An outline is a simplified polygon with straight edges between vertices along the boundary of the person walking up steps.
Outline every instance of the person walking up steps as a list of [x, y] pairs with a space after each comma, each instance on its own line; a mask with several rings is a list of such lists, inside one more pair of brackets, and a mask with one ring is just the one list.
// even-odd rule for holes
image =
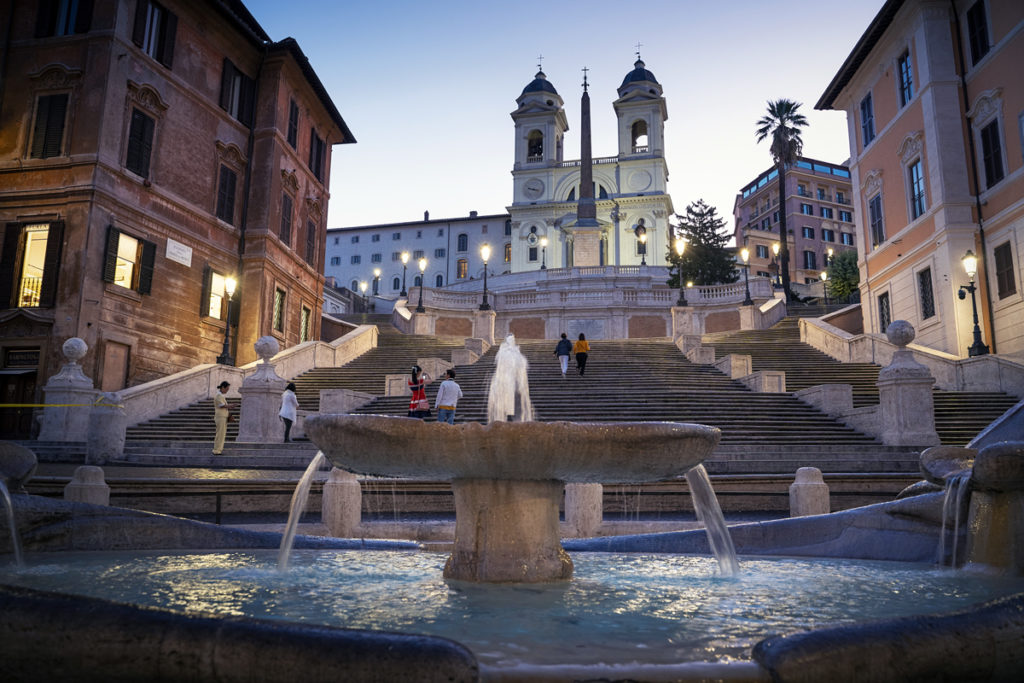
[[562, 377], [565, 378], [567, 371], [569, 358], [572, 352], [573, 344], [567, 340], [567, 333], [562, 333], [560, 341], [557, 344], [554, 353], [559, 360]]
[[579, 375], [584, 376], [589, 351], [590, 349], [589, 344], [586, 340], [584, 334], [580, 332], [578, 341], [573, 346], [573, 351], [575, 355]]
[[463, 397], [463, 393], [460, 386], [454, 381], [456, 374], [455, 369], [448, 369], [446, 372], [446, 378], [439, 387], [435, 404], [438, 422], [446, 422], [449, 424], [454, 424], [454, 417], [457, 401]]
[[226, 394], [231, 385], [226, 381], [222, 381], [218, 386], [218, 392], [214, 397], [214, 407], [215, 411], [214, 418], [216, 430], [212, 453], [214, 455], [221, 455], [223, 451], [227, 428], [227, 424], [231, 415], [229, 407], [226, 398]]
[[282, 395], [281, 407], [279, 412], [279, 416], [283, 421], [285, 425], [284, 437], [283, 442], [291, 442], [290, 433], [292, 426], [297, 418], [298, 401], [295, 393], [296, 385], [293, 383], [289, 383]]

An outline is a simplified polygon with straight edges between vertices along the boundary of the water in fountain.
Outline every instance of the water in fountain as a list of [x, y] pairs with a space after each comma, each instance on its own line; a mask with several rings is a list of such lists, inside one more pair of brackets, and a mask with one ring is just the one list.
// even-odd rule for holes
[[[937, 564], [950, 566], [956, 569], [961, 517], [963, 513], [965, 498], [969, 491], [971, 470], [964, 470], [947, 477], [942, 513], [942, 525], [940, 529], [940, 541], [937, 560]], [[947, 562], [946, 551], [946, 541], [950, 525], [952, 529], [951, 551]]]
[[510, 420], [528, 422], [533, 420], [533, 410], [529, 394], [527, 374], [528, 362], [521, 353], [513, 335], [509, 334], [499, 348], [496, 358], [495, 370], [490, 386], [488, 398], [488, 423]]
[[718, 563], [722, 575], [733, 576], [740, 570], [734, 545], [724, 520], [724, 516], [712, 487], [705, 467], [700, 463], [686, 472], [685, 476], [687, 480], [698, 520], [703, 522], [711, 551]]
[[7, 487], [4, 481], [0, 478], [0, 494], [4, 503], [9, 531], [11, 536], [15, 562], [16, 566], [24, 566], [23, 558], [13, 510], [13, 504]]
[[300, 517], [305, 509], [313, 477], [325, 460], [325, 456], [321, 450], [316, 455], [312, 460], [301, 478], [292, 496], [288, 521], [282, 539], [278, 557], [278, 569], [282, 571], [287, 569]]

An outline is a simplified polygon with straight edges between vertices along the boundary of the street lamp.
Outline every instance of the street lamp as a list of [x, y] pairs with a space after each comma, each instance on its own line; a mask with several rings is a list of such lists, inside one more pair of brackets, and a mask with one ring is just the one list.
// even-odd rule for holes
[[989, 354], [989, 347], [982, 343], [981, 331], [979, 325], [975, 294], [977, 288], [974, 283], [977, 272], [977, 256], [970, 249], [961, 260], [969, 279], [969, 284], [960, 286], [958, 296], [961, 300], [965, 299], [965, 291], [971, 294], [973, 320], [973, 342], [968, 351], [969, 357], [985, 355]]
[[541, 270], [546, 269], [546, 249], [548, 242], [548, 237], [542, 237], [540, 242], [542, 249], [542, 261]]
[[425, 309], [423, 305], [423, 287], [425, 279], [425, 271], [427, 264], [427, 260], [425, 257], [421, 257], [418, 262], [420, 273], [419, 302], [415, 310], [418, 313], [424, 313]]
[[410, 258], [409, 252], [405, 251], [401, 253], [401, 260], [403, 265], [403, 269], [402, 288], [399, 296], [407, 297], [406, 283], [406, 279], [407, 265]]
[[359, 286], [362, 293], [364, 306], [364, 313], [368, 312], [368, 300], [366, 294], [368, 286], [367, 281], [361, 281]]
[[827, 283], [828, 275], [827, 271], [822, 271], [820, 274], [823, 287], [824, 302], [825, 306], [828, 306], [828, 288]]
[[647, 239], [646, 230], [639, 235], [639, 239], [641, 244], [641, 251], [642, 259], [641, 266], [646, 266], [646, 243]]
[[680, 289], [679, 293], [679, 297], [677, 301], [677, 306], [684, 307], [688, 305], [685, 296], [685, 285], [682, 279], [682, 264], [681, 260], [686, 246], [686, 241], [684, 237], [680, 237], [675, 240], [674, 247], [680, 261], [677, 267], [677, 274], [679, 278], [679, 285]]
[[487, 280], [488, 261], [491, 253], [491, 248], [486, 243], [481, 246], [480, 251], [484, 266], [483, 293], [482, 303], [481, 303], [478, 310], [490, 310], [492, 306], [488, 303]]
[[373, 270], [374, 277], [373, 286], [373, 295], [378, 297], [379, 293], [379, 283], [381, 275], [382, 270], [378, 267]]
[[827, 248], [826, 263], [825, 262], [826, 267], [830, 266], [833, 260], [834, 251], [832, 247]]
[[231, 277], [227, 277], [224, 282], [224, 289], [227, 297], [225, 334], [223, 343], [222, 352], [217, 358], [216, 363], [226, 365], [233, 366], [235, 362], [234, 358], [230, 352], [230, 329], [231, 327], [233, 295], [236, 289], [237, 281]]
[[772, 264], [772, 269], [775, 274], [776, 281], [774, 284], [777, 286], [781, 286], [781, 270], [778, 257], [779, 255], [781, 244], [777, 241], [772, 244], [773, 259]]
[[753, 305], [753, 301], [750, 295], [749, 286], [749, 267], [748, 262], [750, 253], [748, 248], [744, 247], [741, 251], [741, 257], [744, 264], [745, 286], [745, 298], [742, 305], [746, 306]]

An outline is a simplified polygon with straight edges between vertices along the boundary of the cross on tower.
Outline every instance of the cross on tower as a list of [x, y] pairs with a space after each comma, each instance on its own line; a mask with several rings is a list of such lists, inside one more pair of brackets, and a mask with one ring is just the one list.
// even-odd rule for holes
[[642, 43], [638, 41], [636, 45], [636, 54], [638, 61], [640, 58], [640, 48], [642, 45]]
[[584, 77], [583, 83], [582, 85], [584, 89], [584, 91], [586, 91], [588, 87], [587, 76], [587, 72], [590, 70], [586, 67], [583, 67], [582, 70]]
[[537, 60], [538, 58], [538, 71], [542, 71], [542, 67], [543, 55], [538, 55]]

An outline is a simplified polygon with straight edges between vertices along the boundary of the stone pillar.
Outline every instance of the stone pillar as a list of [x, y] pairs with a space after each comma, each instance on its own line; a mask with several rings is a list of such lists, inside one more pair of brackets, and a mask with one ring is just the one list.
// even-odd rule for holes
[[795, 517], [824, 514], [829, 514], [830, 508], [829, 487], [824, 483], [821, 471], [817, 468], [811, 467], [802, 467], [797, 470], [795, 482], [789, 487], [790, 515]]
[[110, 499], [110, 487], [106, 484], [102, 468], [90, 465], [83, 465], [76, 469], [70, 482], [64, 487], [64, 498], [68, 501], [108, 506]]
[[96, 395], [92, 380], [85, 376], [78, 362], [87, 352], [88, 348], [84, 340], [73, 336], [63, 343], [62, 350], [67, 362], [56, 375], [50, 378], [44, 388], [46, 406], [43, 410], [38, 441], [85, 442], [88, 438], [90, 414]]
[[489, 345], [493, 345], [495, 338], [495, 327], [496, 313], [493, 309], [484, 311], [476, 310], [473, 313], [473, 338], [481, 339]]
[[355, 474], [337, 468], [332, 468], [328, 481], [324, 483], [322, 498], [322, 520], [333, 537], [350, 538], [358, 537], [361, 523], [361, 487]]
[[880, 371], [878, 384], [880, 400], [881, 438], [885, 445], [923, 447], [938, 445], [940, 441], [935, 428], [932, 388], [935, 381], [926, 367], [914, 360], [912, 352], [905, 347], [915, 338], [915, 330], [908, 321], [898, 320], [890, 324], [886, 331], [889, 341], [899, 347], [894, 353], [891, 364]]
[[603, 485], [599, 483], [566, 483], [565, 488], [565, 501], [564, 506], [566, 522], [574, 531], [576, 537], [590, 537], [595, 536], [603, 520]]
[[93, 405], [90, 417], [86, 459], [87, 464], [99, 465], [122, 456], [126, 437], [127, 418], [124, 404], [119, 394], [114, 392], [100, 394]]
[[279, 443], [283, 442], [284, 425], [278, 416], [281, 404], [281, 395], [288, 382], [277, 375], [270, 359], [279, 352], [279, 343], [272, 337], [267, 336], [259, 338], [254, 345], [254, 349], [263, 362], [258, 365], [256, 371], [244, 380], [239, 391], [242, 397], [237, 442]]
[[698, 337], [698, 345], [699, 343], [699, 338], [703, 331], [703, 326], [699, 317], [696, 315], [695, 310], [692, 306], [682, 307], [675, 306], [671, 307], [672, 329], [673, 338], [684, 352], [689, 349], [678, 340], [683, 337]]

